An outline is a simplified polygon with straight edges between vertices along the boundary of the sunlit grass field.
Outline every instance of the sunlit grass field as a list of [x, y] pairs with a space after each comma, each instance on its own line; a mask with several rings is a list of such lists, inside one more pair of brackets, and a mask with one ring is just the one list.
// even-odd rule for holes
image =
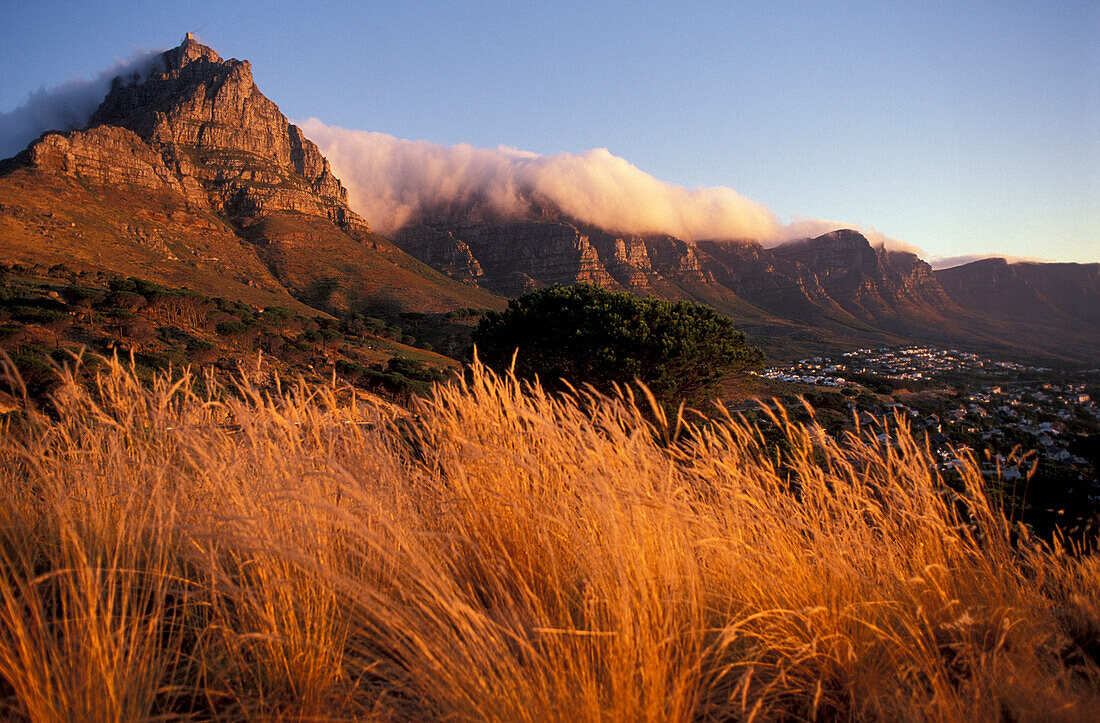
[[613, 721], [762, 720], [1084, 720], [1100, 717], [1100, 559], [1031, 539], [987, 501], [976, 465], [964, 469], [962, 489], [943, 483], [922, 441], [895, 425], [893, 445], [853, 436], [840, 444], [774, 411], [784, 444], [764, 443], [760, 431], [737, 418], [665, 417], [641, 392], [556, 398], [476, 366], [409, 412], [348, 397], [333, 387], [227, 388], [183, 372], [144, 387], [123, 364], [107, 361], [90, 391], [69, 372], [48, 412], [12, 412], [0, 432], [0, 699], [3, 717], [44, 721], [175, 719]]

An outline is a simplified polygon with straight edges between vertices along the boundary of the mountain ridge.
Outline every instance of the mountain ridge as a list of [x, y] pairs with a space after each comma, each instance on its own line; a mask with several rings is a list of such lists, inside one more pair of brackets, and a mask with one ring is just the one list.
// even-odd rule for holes
[[12, 262], [63, 259], [128, 275], [142, 269], [158, 281], [179, 285], [188, 282], [256, 304], [279, 303], [323, 313], [366, 312], [382, 315], [502, 307], [505, 298], [554, 283], [591, 283], [615, 290], [708, 303], [732, 317], [774, 353], [793, 354], [819, 346], [883, 345], [919, 341], [1037, 355], [1068, 362], [1100, 362], [1098, 275], [1041, 268], [993, 273], [988, 266], [937, 271], [913, 254], [877, 247], [857, 231], [845, 229], [768, 248], [754, 241], [687, 240], [664, 234], [624, 234], [575, 221], [543, 201], [534, 219], [496, 219], [456, 210], [413, 221], [389, 238], [379, 236], [348, 204], [348, 194], [320, 150], [256, 87], [248, 60], [225, 59], [189, 36], [143, 75], [117, 78], [83, 130], [47, 132], [12, 159], [0, 162], [0, 253]]

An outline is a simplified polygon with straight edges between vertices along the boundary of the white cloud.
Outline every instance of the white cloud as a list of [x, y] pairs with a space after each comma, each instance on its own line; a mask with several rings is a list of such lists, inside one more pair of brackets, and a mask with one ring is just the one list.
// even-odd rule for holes
[[152, 70], [160, 58], [160, 51], [141, 51], [127, 59], [119, 60], [111, 67], [91, 79], [79, 78], [49, 89], [43, 87], [31, 93], [23, 104], [8, 112], [0, 113], [0, 158], [7, 158], [17, 154], [44, 132], [52, 130], [70, 130], [82, 128], [107, 94], [112, 80], [119, 76], [143, 76]]
[[604, 149], [545, 156], [506, 147], [483, 149], [464, 144], [450, 146], [401, 139], [387, 134], [343, 129], [310, 119], [300, 124], [308, 137], [318, 144], [348, 189], [352, 206], [382, 233], [392, 233], [412, 219], [460, 212], [488, 217], [523, 218], [535, 216], [540, 206], [551, 205], [578, 221], [625, 233], [666, 233], [688, 239], [773, 238], [782, 227], [772, 211], [726, 187], [689, 189], [664, 183]]
[[541, 207], [553, 207], [575, 220], [620, 233], [664, 233], [689, 240], [707, 239], [718, 240], [750, 239], [773, 245], [848, 227], [861, 231], [874, 245], [921, 254], [921, 250], [875, 230], [854, 224], [817, 219], [797, 218], [785, 226], [771, 210], [727, 187], [686, 188], [662, 182], [604, 148], [546, 156], [505, 146], [487, 150], [466, 144], [452, 146], [401, 139], [389, 134], [343, 129], [312, 118], [300, 123], [307, 137], [317, 143], [348, 190], [351, 206], [381, 233], [391, 234], [413, 220], [459, 214], [487, 219], [536, 217]]

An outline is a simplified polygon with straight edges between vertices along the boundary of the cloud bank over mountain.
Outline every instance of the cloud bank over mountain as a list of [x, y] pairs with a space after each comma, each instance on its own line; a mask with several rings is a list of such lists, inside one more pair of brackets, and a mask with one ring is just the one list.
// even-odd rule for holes
[[348, 190], [350, 205], [384, 235], [416, 219], [460, 215], [488, 218], [537, 218], [544, 209], [555, 209], [580, 222], [623, 233], [642, 234], [667, 234], [689, 240], [719, 240], [752, 239], [772, 245], [848, 227], [862, 231], [873, 243], [899, 250], [920, 251], [881, 233], [852, 224], [818, 219], [798, 219], [786, 225], [768, 208], [725, 186], [688, 189], [661, 181], [605, 149], [545, 156], [506, 147], [486, 149], [464, 144], [452, 146], [403, 139], [382, 133], [343, 129], [312, 118], [299, 123], [308, 138], [317, 143]]
[[842, 229], [852, 229], [860, 232], [875, 247], [883, 247], [891, 251], [911, 253], [921, 257], [925, 256], [925, 252], [918, 247], [901, 240], [888, 236], [874, 227], [816, 218], [805, 218], [798, 216], [792, 221], [782, 226], [778, 235], [771, 239], [760, 239], [765, 247], [770, 247], [796, 240], [816, 237], [829, 232]]
[[1021, 256], [993, 253], [985, 253], [983, 254], [970, 254], [954, 256], [939, 256], [929, 259], [930, 265], [936, 270], [943, 270], [971, 263], [977, 261], [995, 258], [1005, 259], [1009, 264], [1024, 263], [1057, 263], [1050, 259], [1033, 256]]
[[728, 188], [718, 187], [690, 190], [661, 182], [605, 149], [544, 156], [505, 147], [485, 149], [464, 144], [453, 146], [401, 139], [384, 133], [350, 130], [329, 126], [314, 118], [300, 124], [306, 135], [319, 145], [348, 189], [352, 205], [383, 233], [392, 232], [416, 217], [473, 211], [487, 216], [528, 218], [537, 216], [540, 207], [550, 205], [579, 221], [627, 233], [667, 233], [685, 238], [770, 238], [778, 232], [779, 222], [769, 210]]
[[0, 159], [14, 156], [43, 133], [52, 130], [72, 130], [84, 127], [92, 114], [103, 100], [110, 88], [112, 80], [117, 77], [145, 76], [160, 63], [160, 50], [152, 51], [139, 51], [128, 58], [117, 60], [115, 64], [90, 79], [78, 78], [49, 89], [43, 87], [28, 94], [26, 102], [10, 111], [0, 114]]
[[[544, 212], [559, 212], [577, 221], [620, 233], [667, 234], [689, 240], [757, 240], [769, 246], [846, 227], [859, 230], [875, 244], [920, 253], [917, 249], [870, 229], [849, 223], [799, 218], [785, 225], [769, 208], [723, 186], [689, 189], [661, 181], [604, 148], [546, 156], [502, 146], [494, 150], [464, 144], [452, 146], [398, 138], [388, 134], [340, 128], [312, 118], [299, 123], [308, 138], [317, 143], [348, 190], [350, 205], [383, 234], [391, 234], [406, 224], [419, 219], [460, 216], [490, 220], [539, 218]], [[136, 53], [90, 79], [75, 79], [59, 86], [31, 92], [23, 105], [0, 115], [0, 159], [15, 155], [45, 131], [81, 129], [106, 95], [114, 77], [143, 76], [159, 66], [160, 50]]]

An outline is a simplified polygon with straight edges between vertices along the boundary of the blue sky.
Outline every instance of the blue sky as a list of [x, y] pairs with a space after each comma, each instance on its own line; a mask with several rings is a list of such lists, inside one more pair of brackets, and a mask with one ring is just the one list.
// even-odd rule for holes
[[996, 252], [1061, 260], [1100, 261], [1100, 4], [1094, 2], [847, 2], [610, 3], [572, 2], [514, 3], [329, 2], [315, 8], [305, 3], [20, 3], [2, 0], [0, 112], [13, 110], [31, 91], [96, 73], [136, 50], [172, 46], [189, 30], [224, 56], [251, 59], [257, 84], [290, 117], [442, 144], [502, 145], [548, 154], [605, 148], [661, 180], [688, 187], [729, 186], [789, 221], [796, 215], [857, 223], [923, 248], [929, 257]]

